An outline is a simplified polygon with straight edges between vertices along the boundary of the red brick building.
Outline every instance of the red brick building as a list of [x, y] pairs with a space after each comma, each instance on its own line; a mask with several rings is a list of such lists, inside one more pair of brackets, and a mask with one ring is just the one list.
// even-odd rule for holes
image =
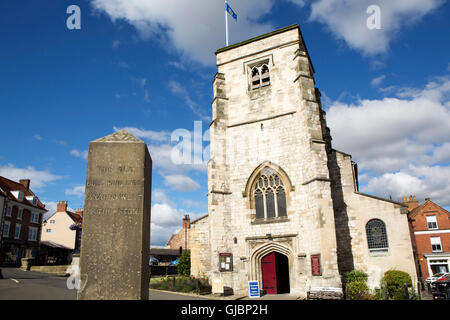
[[428, 197], [420, 206], [415, 197], [410, 196], [403, 199], [403, 202], [408, 205], [409, 212], [408, 216], [410, 222], [412, 243], [417, 265], [418, 277], [423, 280], [433, 274], [440, 272], [450, 272], [450, 213], [446, 210], [433, 202]]
[[30, 188], [30, 180], [24, 179], [17, 182], [11, 180], [0, 176], [0, 238], [1, 242], [0, 257], [0, 265], [14, 265], [19, 266], [23, 257], [35, 257], [38, 252], [41, 230], [42, 216], [46, 211], [45, 206], [32, 191]]

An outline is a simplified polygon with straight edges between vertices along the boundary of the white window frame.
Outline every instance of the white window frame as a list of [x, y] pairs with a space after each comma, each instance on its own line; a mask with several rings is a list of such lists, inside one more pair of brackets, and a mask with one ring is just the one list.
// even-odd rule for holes
[[38, 224], [39, 222], [39, 213], [33, 212], [32, 211], [30, 221], [31, 223], [35, 223]]
[[50, 220], [50, 224], [55, 224], [55, 220], [53, 219], [54, 220]]
[[12, 206], [8, 206], [7, 208], [6, 215], [8, 217], [12, 217]]
[[[38, 228], [34, 227], [29, 227], [29, 231], [28, 240], [31, 241], [37, 241], [37, 238]], [[33, 238], [32, 236], [33, 234]]]
[[[427, 224], [428, 229], [430, 230], [434, 230], [439, 229], [436, 217], [435, 215], [429, 215], [431, 216], [426, 216]], [[434, 227], [430, 227], [430, 224], [433, 224], [434, 222], [436, 226]]]
[[17, 214], [17, 218], [18, 220], [22, 220], [23, 218], [23, 208], [20, 208], [19, 206]]
[[[444, 251], [442, 249], [442, 245], [440, 237], [430, 237], [430, 241], [432, 249], [432, 252], [440, 252]], [[433, 249], [433, 245], [435, 246], [439, 245], [439, 250], [435, 250]]]
[[[4, 224], [3, 230], [2, 234], [4, 238], [5, 237], [9, 238], [10, 234], [10, 221], [5, 221]], [[8, 231], [6, 233], [6, 226]]]
[[[14, 239], [20, 239], [21, 233], [21, 224], [16, 224], [15, 226]], [[16, 231], [19, 230], [19, 232]]]
[[46, 233], [50, 233], [51, 231], [50, 227], [49, 229], [48, 227], [46, 230]]

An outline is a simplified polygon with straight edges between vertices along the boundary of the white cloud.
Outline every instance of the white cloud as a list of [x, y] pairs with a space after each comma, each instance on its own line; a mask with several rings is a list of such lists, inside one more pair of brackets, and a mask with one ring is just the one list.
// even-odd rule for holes
[[72, 195], [82, 198], [80, 197], [84, 197], [85, 191], [85, 185], [80, 185], [76, 186], [71, 189], [66, 189], [65, 192], [66, 195]]
[[88, 158], [88, 150], [86, 150], [80, 151], [75, 149], [70, 151], [70, 155], [87, 160]]
[[386, 173], [378, 177], [374, 177], [369, 181], [368, 185], [363, 187], [361, 191], [367, 191], [374, 192], [385, 197], [392, 195], [393, 199], [399, 201], [405, 196], [411, 195], [415, 195], [417, 199], [422, 202], [428, 197], [441, 206], [450, 206], [450, 178], [450, 167], [446, 166], [414, 166], [412, 165], [395, 173]]
[[[90, 0], [93, 8], [105, 13], [113, 20], [124, 20], [136, 28], [143, 39], [153, 38], [162, 41], [164, 46], [170, 50], [174, 48], [180, 52], [183, 57], [187, 57], [203, 64], [213, 64], [215, 60], [214, 52], [225, 45], [224, 1], [198, 0], [194, 2], [188, 0], [178, 0], [174, 2], [162, 0], [145, 1], [139, 0]], [[238, 14], [238, 21], [229, 21], [230, 38], [233, 43], [273, 30], [272, 24], [258, 22], [259, 18], [268, 13], [274, 4], [273, 0], [259, 0], [255, 6], [255, 0], [242, 0], [231, 3], [233, 10]], [[303, 7], [304, 0], [291, 0], [289, 1]]]
[[43, 171], [37, 170], [34, 167], [30, 166], [23, 168], [17, 168], [12, 164], [5, 165], [0, 165], [0, 175], [17, 182], [21, 179], [30, 179], [30, 186], [31, 190], [35, 191], [39, 191], [46, 187], [49, 184], [57, 180], [62, 178], [62, 177], [51, 173], [47, 171]]
[[211, 120], [211, 117], [206, 114], [204, 109], [197, 103], [193, 101], [187, 89], [178, 82], [172, 80], [172, 81], [169, 82], [169, 87], [172, 93], [176, 94], [182, 97], [185, 102], [189, 107], [193, 113], [200, 117], [202, 120], [209, 121]]
[[181, 227], [183, 215], [187, 214], [190, 216], [191, 220], [193, 220], [202, 216], [206, 214], [204, 213], [199, 214], [193, 213], [189, 213], [184, 210], [177, 209], [173, 206], [169, 204], [165, 203], [157, 203], [152, 206], [151, 213], [151, 242], [152, 246], [165, 246], [171, 235], [179, 231]]
[[184, 175], [173, 175], [169, 176], [164, 176], [165, 181], [165, 185], [170, 187], [174, 190], [185, 192], [194, 191], [200, 188], [200, 185], [195, 181], [189, 177]]
[[374, 78], [371, 80], [371, 85], [374, 86], [378, 86], [383, 82], [386, 77], [385, 75], [381, 75], [381, 76]]
[[450, 176], [450, 77], [439, 77], [431, 81], [423, 88], [395, 88], [395, 96], [372, 100], [360, 99], [356, 104], [347, 104], [335, 101], [327, 112], [327, 122], [333, 138], [333, 148], [352, 154], [360, 169], [363, 178], [362, 182], [368, 183], [360, 189], [368, 192], [372, 192], [382, 196], [391, 195], [399, 199], [406, 195], [414, 194], [422, 198], [433, 197], [440, 201], [439, 205], [450, 205], [450, 193], [447, 186]]
[[[350, 47], [358, 50], [367, 55], [373, 55], [387, 52], [389, 48], [390, 43], [401, 30], [418, 22], [425, 16], [443, 4], [446, 0], [333, 0], [317, 0], [311, 4], [311, 11], [310, 20], [319, 22], [325, 24], [331, 33], [337, 38], [345, 41]], [[371, 5], [376, 5], [380, 7], [381, 17], [381, 29], [376, 29], [370, 30], [367, 26], [367, 20], [370, 16], [367, 12], [367, 8]]]
[[36, 134], [33, 136], [36, 140], [41, 141], [42, 139], [42, 137], [40, 135]]

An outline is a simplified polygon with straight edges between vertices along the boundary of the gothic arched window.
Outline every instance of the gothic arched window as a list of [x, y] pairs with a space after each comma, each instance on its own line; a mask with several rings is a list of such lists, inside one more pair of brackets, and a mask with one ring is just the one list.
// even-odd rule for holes
[[272, 169], [268, 168], [264, 168], [255, 182], [253, 190], [253, 196], [256, 213], [256, 219], [272, 219], [280, 217], [287, 217], [285, 187], [279, 175]]
[[251, 69], [251, 89], [253, 90], [262, 87], [270, 85], [270, 72], [269, 68], [267, 64], [261, 64], [263, 65], [256, 66]]
[[376, 219], [371, 219], [366, 225], [366, 232], [368, 244], [369, 251], [388, 251], [388, 242], [386, 228], [385, 224], [382, 220]]

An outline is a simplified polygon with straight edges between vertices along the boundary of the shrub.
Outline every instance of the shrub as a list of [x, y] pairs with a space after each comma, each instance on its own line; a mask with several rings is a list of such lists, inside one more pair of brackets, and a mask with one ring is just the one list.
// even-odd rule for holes
[[190, 252], [188, 251], [184, 251], [180, 257], [178, 261], [177, 268], [178, 275], [190, 277], [190, 270], [191, 266], [190, 259]]
[[365, 282], [361, 281], [355, 281], [347, 284], [347, 289], [348, 299], [351, 300], [369, 300], [368, 288]]
[[345, 276], [346, 276], [346, 281], [347, 283], [358, 282], [364, 282], [364, 283], [368, 280], [368, 276], [364, 271], [356, 270], [352, 270], [354, 271], [347, 272]]
[[382, 284], [385, 284], [386, 288], [386, 294], [388, 299], [401, 300], [406, 298], [404, 292], [404, 285], [412, 286], [412, 281], [410, 275], [405, 272], [397, 270], [390, 270], [384, 273], [382, 280]]

